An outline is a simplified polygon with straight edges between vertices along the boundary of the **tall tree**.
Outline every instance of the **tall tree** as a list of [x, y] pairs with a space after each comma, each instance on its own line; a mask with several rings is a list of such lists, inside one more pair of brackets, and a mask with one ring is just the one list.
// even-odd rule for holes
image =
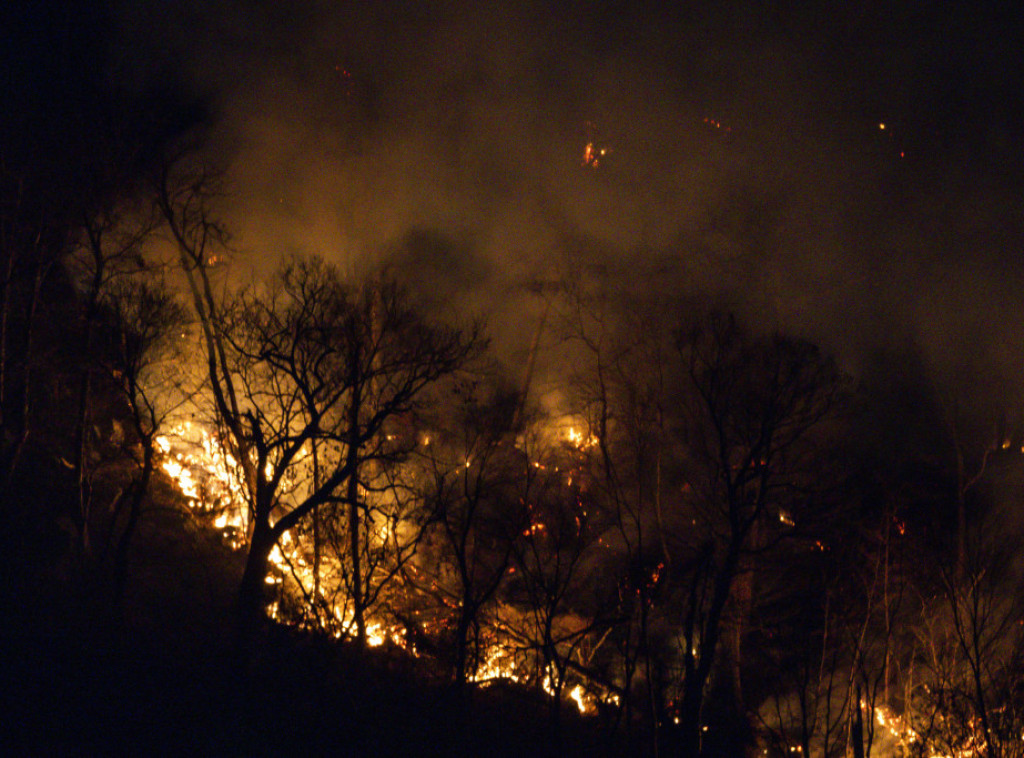
[[[700, 755], [701, 717], [708, 682], [725, 627], [726, 614], [747, 557], [821, 505], [809, 484], [815, 478], [815, 458], [821, 447], [813, 435], [825, 426], [842, 397], [843, 381], [833, 362], [811, 344], [778, 335], [761, 337], [744, 331], [732, 316], [714, 313], [678, 333], [678, 349], [686, 374], [686, 389], [681, 431], [687, 455], [685, 464], [688, 498], [704, 535], [683, 614], [684, 656], [682, 696], [679, 707], [681, 747], [684, 755]], [[732, 623], [744, 623], [740, 615]]]
[[457, 383], [451, 402], [446, 429], [436, 428], [421, 455], [430, 519], [427, 547], [414, 581], [420, 589], [436, 597], [447, 616], [451, 616], [452, 677], [457, 691], [476, 674], [482, 655], [486, 611], [507, 581], [513, 547], [526, 523], [526, 507], [536, 477], [523, 453], [516, 446], [514, 420], [517, 413], [518, 395], [507, 390], [493, 388], [476, 378]]
[[106, 379], [127, 411], [131, 432], [124, 436], [122, 456], [131, 462], [131, 472], [122, 479], [106, 514], [107, 525], [104, 554], [113, 571], [114, 603], [120, 605], [124, 595], [129, 573], [129, 550], [143, 514], [143, 506], [155, 468], [157, 452], [156, 437], [169, 416], [185, 404], [198, 389], [181, 368], [186, 357], [182, 344], [182, 333], [187, 327], [187, 313], [166, 285], [135, 278], [120, 281], [104, 294], [103, 305], [112, 323], [112, 344], [102, 364]]
[[[115, 304], [114, 315], [137, 321], [145, 333], [143, 341], [131, 348], [147, 350], [155, 347], [154, 324], [138, 322], [138, 316], [151, 322], [153, 314], [137, 311], [128, 315], [124, 308], [140, 307], [149, 310], [156, 306], [152, 292], [125, 288], [124, 283], [133, 275], [155, 273], [155, 266], [144, 260], [140, 250], [156, 227], [156, 217], [143, 203], [108, 191], [106, 200], [86, 215], [82, 223], [81, 239], [69, 259], [69, 267], [82, 294], [82, 358], [79, 366], [78, 397], [73, 458], [78, 494], [78, 509], [75, 517], [81, 554], [84, 560], [90, 560], [93, 549], [91, 532], [93, 503], [90, 466], [94, 409], [95, 374], [109, 357], [99, 345], [101, 331], [108, 326], [103, 320], [112, 313], [106, 307]], [[109, 179], [124, 192], [129, 192], [132, 185], [124, 177]], [[133, 363], [151, 360], [140, 355], [130, 356], [122, 351], [123, 361]], [[113, 326], [114, 330], [134, 328], [131, 324], [119, 320]], [[171, 305], [167, 298], [161, 298], [165, 302], [159, 309], [169, 316]], [[180, 319], [170, 319], [166, 326], [170, 329], [180, 328]], [[120, 156], [109, 156], [112, 163]], [[124, 399], [133, 400], [131, 393]]]
[[[227, 445], [238, 464], [249, 507], [248, 554], [239, 594], [239, 632], [248, 637], [262, 617], [265, 583], [271, 551], [287, 532], [326, 503], [343, 504], [347, 513], [352, 604], [357, 640], [366, 643], [366, 607], [375, 590], [362, 562], [367, 506], [362, 488], [368, 464], [402, 455], [402, 440], [396, 447], [384, 432], [386, 425], [416, 409], [429, 385], [460, 367], [482, 344], [476, 332], [428, 324], [413, 308], [399, 286], [383, 278], [360, 286], [345, 285], [335, 269], [317, 258], [288, 261], [264, 290], [245, 289], [224, 303], [216, 297], [209, 269], [227, 236], [213, 218], [212, 206], [219, 190], [215, 176], [202, 165], [168, 167], [159, 179], [159, 203], [177, 248], [203, 334], [210, 391]], [[304, 459], [318, 445], [317, 477], [310, 477]]]

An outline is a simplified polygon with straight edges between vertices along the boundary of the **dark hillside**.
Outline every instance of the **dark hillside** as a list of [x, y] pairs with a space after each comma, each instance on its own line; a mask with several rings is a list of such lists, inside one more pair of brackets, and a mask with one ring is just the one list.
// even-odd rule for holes
[[599, 722], [572, 722], [560, 747], [550, 738], [546, 703], [531, 692], [504, 683], [457, 699], [429, 661], [415, 659], [402, 650], [381, 648], [362, 654], [341, 641], [273, 625], [261, 639], [254, 662], [238, 667], [232, 644], [232, 609], [242, 558], [223, 545], [220, 534], [198, 525], [175, 495], [170, 481], [160, 478], [133, 549], [130, 585], [121, 614], [111, 608], [102, 582], [85, 583], [66, 565], [44, 567], [59, 551], [22, 555], [24, 571], [5, 582], [0, 673], [0, 743], [10, 755], [235, 755], [239, 756], [276, 755], [591, 755], [601, 747]]

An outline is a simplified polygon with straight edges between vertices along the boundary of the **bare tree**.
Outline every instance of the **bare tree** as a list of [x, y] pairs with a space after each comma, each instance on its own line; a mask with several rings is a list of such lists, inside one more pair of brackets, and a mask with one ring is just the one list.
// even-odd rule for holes
[[812, 345], [780, 336], [759, 337], [745, 332], [730, 315], [712, 314], [679, 334], [678, 345], [687, 378], [681, 431], [687, 456], [685, 467], [688, 498], [706, 539], [698, 554], [683, 612], [684, 664], [679, 730], [683, 755], [697, 755], [701, 752], [701, 717], [707, 684], [713, 669], [730, 602], [746, 556], [763, 549], [790, 523], [796, 523], [819, 503], [807, 486], [813, 475], [816, 447], [813, 433], [829, 419], [841, 397], [842, 381], [834, 365]]
[[128, 411], [133, 433], [124, 436], [124, 454], [132, 464], [134, 469], [118, 487], [117, 495], [109, 505], [104, 553], [108, 555], [113, 567], [115, 604], [121, 604], [128, 576], [130, 547], [143, 512], [143, 503], [148, 493], [157, 455], [156, 436], [168, 417], [182, 406], [197, 389], [191, 386], [181, 367], [185, 357], [181, 342], [187, 323], [186, 313], [166, 286], [141, 279], [121, 280], [104, 294], [103, 305], [115, 326], [113, 343], [103, 364], [108, 382], [113, 385]]
[[524, 614], [519, 623], [519, 635], [538, 660], [538, 679], [550, 695], [550, 711], [556, 741], [561, 738], [561, 714], [567, 686], [575, 679], [577, 704], [582, 705], [584, 693], [593, 702], [606, 698], [614, 690], [618, 696], [625, 691], [612, 685], [592, 663], [593, 656], [615, 624], [622, 621], [614, 582], [608, 582], [608, 572], [611, 567], [602, 537], [608, 535], [614, 524], [586, 489], [582, 460], [587, 454], [573, 441], [562, 441], [558, 446], [536, 442], [529, 446], [531, 463], [538, 477], [526, 507], [527, 523], [515, 543], [513, 579], [509, 594]]
[[[343, 504], [348, 515], [349, 579], [357, 640], [366, 641], [365, 609], [377, 590], [362, 561], [368, 507], [362, 492], [368, 465], [403, 454], [384, 431], [388, 423], [414, 411], [430, 384], [457, 369], [481, 344], [476, 332], [427, 324], [411, 307], [398, 286], [384, 279], [359, 288], [343, 284], [336, 270], [318, 259], [289, 261], [264, 291], [244, 290], [225, 304], [216, 297], [209, 270], [227, 236], [211, 215], [218, 192], [216, 177], [204, 167], [184, 167], [180, 172], [165, 171], [158, 185], [158, 202], [176, 245], [203, 333], [210, 390], [227, 445], [238, 464], [249, 507], [249, 547], [239, 595], [239, 631], [247, 637], [263, 614], [265, 579], [272, 550], [287, 532], [325, 504]], [[317, 446], [317, 477], [310, 477], [304, 461]]]
[[416, 587], [436, 599], [441, 608], [445, 627], [451, 629], [452, 675], [457, 690], [476, 674], [481, 662], [485, 632], [483, 615], [507, 582], [513, 547], [526, 522], [526, 510], [536, 476], [523, 452], [517, 448], [514, 422], [518, 406], [517, 394], [482, 383], [481, 378], [470, 378], [454, 386], [445, 428], [434, 428], [421, 454], [430, 522], [425, 550], [413, 580]]
[[44, 286], [53, 279], [65, 257], [72, 247], [77, 221], [71, 217], [74, 211], [73, 198], [62, 197], [38, 186], [37, 178], [9, 167], [5, 155], [0, 155], [0, 503], [10, 491], [12, 482], [33, 429], [35, 377], [43, 362], [43, 350], [40, 346], [38, 333], [41, 308], [44, 304]]
[[[82, 240], [69, 258], [69, 267], [82, 292], [82, 358], [80, 366], [73, 464], [78, 494], [78, 507], [75, 519], [81, 556], [87, 562], [92, 559], [93, 548], [91, 532], [93, 503], [91, 460], [97, 440], [92, 439], [94, 408], [94, 376], [107, 356], [98, 343], [102, 331], [109, 326], [103, 321], [111, 312], [108, 306], [115, 304], [113, 330], [132, 329], [134, 325], [117, 319], [151, 318], [151, 314], [129, 313], [121, 308], [137, 296], [150, 301], [153, 292], [133, 292], [121, 285], [128, 277], [142, 273], [159, 274], [154, 265], [143, 260], [141, 248], [155, 229], [156, 216], [138, 202], [128, 202], [115, 197], [86, 217], [82, 224]], [[143, 327], [146, 345], [135, 345], [148, 351], [156, 342], [152, 323]], [[150, 359], [122, 354], [121, 358], [132, 363]], [[170, 301], [163, 297], [165, 315], [169, 315]], [[168, 322], [168, 328], [175, 329], [180, 318]], [[151, 309], [155, 304], [148, 301], [144, 308]], [[138, 386], [132, 391], [138, 395]]]
[[1021, 696], [1019, 682], [1024, 642], [1024, 610], [1021, 605], [1021, 577], [1016, 552], [1016, 541], [990, 519], [976, 518], [965, 545], [964, 564], [958, 550], [954, 563], [940, 554], [935, 588], [939, 592], [923, 596], [914, 671], [904, 682], [906, 719], [918, 735], [916, 750], [940, 749], [956, 754], [970, 751], [990, 758], [1024, 754], [1024, 743], [1020, 738], [1022, 725]]
[[[679, 557], [673, 554], [666, 538], [678, 518], [666, 519], [665, 493], [670, 491], [678, 456], [669, 434], [667, 410], [673, 404], [671, 342], [660, 317], [617, 291], [607, 291], [600, 284], [592, 292], [577, 284], [565, 287], [568, 301], [566, 328], [570, 346], [581, 351], [580, 369], [573, 376], [583, 429], [577, 430], [586, 452], [585, 478], [611, 527], [600, 537], [617, 563], [620, 623], [611, 635], [619, 651], [623, 697], [621, 712], [631, 741], [637, 702], [646, 721], [653, 751], [657, 753], [657, 726], [662, 706], [655, 673], [662, 663], [655, 660], [656, 642], [652, 633], [656, 601], [670, 565]], [[644, 686], [639, 693], [634, 692], [635, 680]]]

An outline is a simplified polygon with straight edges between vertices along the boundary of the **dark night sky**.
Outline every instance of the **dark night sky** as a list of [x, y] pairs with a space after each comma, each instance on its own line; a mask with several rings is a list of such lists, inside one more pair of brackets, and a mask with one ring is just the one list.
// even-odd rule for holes
[[[104, 24], [108, 79], [130, 89], [172, 79], [205, 98], [214, 116], [209, 152], [230, 167], [233, 191], [230, 214], [242, 265], [262, 268], [282, 252], [319, 252], [351, 269], [389, 257], [434, 293], [487, 310], [500, 343], [515, 347], [533, 330], [539, 305], [522, 282], [556, 276], [570, 265], [602, 265], [651, 292], [708, 292], [738, 304], [753, 320], [823, 340], [855, 373], [871, 350], [920, 344], [930, 362], [970, 383], [983, 374], [985, 387], [1016, 388], [1024, 346], [1024, 260], [1020, 254], [1022, 167], [1021, 30], [1012, 17], [971, 3], [679, 3], [481, 2], [213, 2], [117, 4]], [[587, 141], [608, 151], [597, 168], [581, 165]]]

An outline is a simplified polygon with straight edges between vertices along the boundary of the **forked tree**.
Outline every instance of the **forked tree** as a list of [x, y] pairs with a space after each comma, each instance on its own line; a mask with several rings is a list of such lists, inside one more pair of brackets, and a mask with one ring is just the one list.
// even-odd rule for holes
[[[382, 278], [356, 286], [343, 281], [337, 270], [320, 259], [290, 259], [264, 288], [247, 287], [223, 299], [216, 294], [210, 275], [211, 261], [226, 237], [211, 217], [215, 183], [203, 166], [176, 174], [166, 172], [159, 185], [160, 205], [177, 248], [203, 334], [210, 391], [226, 444], [238, 465], [249, 509], [247, 560], [239, 592], [239, 631], [246, 637], [263, 618], [265, 583], [272, 550], [287, 532], [325, 505], [342, 505], [347, 513], [353, 620], [358, 641], [366, 643], [365, 607], [374, 590], [360, 561], [366, 505], [361, 476], [371, 462], [395, 459], [404, 452], [384, 433], [388, 424], [414, 411], [425, 398], [424, 390], [440, 378], [457, 370], [482, 344], [477, 331], [430, 324], [418, 313], [397, 283]], [[314, 446], [320, 451], [315, 482], [305, 461]]]
[[[843, 381], [833, 362], [811, 344], [781, 336], [759, 336], [742, 329], [731, 315], [711, 314], [678, 334], [678, 350], [686, 374], [681, 428], [686, 456], [685, 469], [689, 502], [704, 536], [682, 612], [683, 680], [679, 707], [681, 754], [699, 756], [702, 732], [701, 715], [709, 681], [726, 626], [726, 615], [746, 558], [755, 556], [788, 520], [796, 525], [822, 505], [811, 484], [819, 473], [821, 440], [814, 437], [831, 419], [843, 396]], [[744, 623], [740, 616], [731, 623]]]

